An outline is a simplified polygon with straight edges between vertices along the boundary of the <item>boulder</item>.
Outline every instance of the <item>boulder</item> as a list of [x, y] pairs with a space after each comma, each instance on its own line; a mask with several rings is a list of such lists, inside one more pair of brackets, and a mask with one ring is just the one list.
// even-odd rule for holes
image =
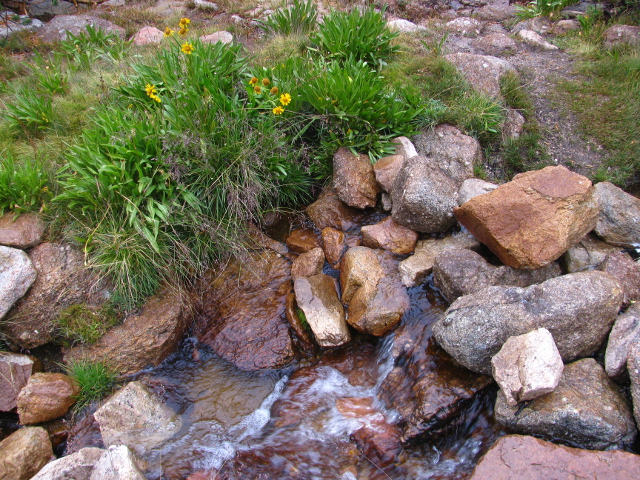
[[285, 366], [294, 359], [294, 354], [288, 321], [285, 316], [286, 298], [292, 289], [291, 269], [290, 262], [272, 251], [268, 250], [260, 253], [254, 253], [228, 263], [222, 272], [212, 271], [207, 272], [202, 280], [202, 292], [195, 322], [195, 330], [198, 340], [208, 345], [219, 355], [243, 370], [251, 371]]
[[203, 43], [217, 44], [215, 43], [231, 44], [233, 41], [233, 36], [230, 32], [226, 31], [219, 31], [210, 34], [201, 36], [200, 39]]
[[68, 32], [76, 36], [85, 31], [89, 25], [96, 29], [100, 29], [110, 34], [114, 34], [121, 38], [125, 38], [125, 29], [120, 27], [109, 21], [104, 19], [89, 15], [57, 15], [39, 30], [38, 35], [44, 43], [52, 43], [65, 40]]
[[391, 195], [393, 205], [392, 216], [397, 223], [417, 232], [428, 233], [439, 233], [448, 231], [455, 225], [456, 221], [452, 211], [457, 205], [457, 192], [459, 185], [446, 174], [439, 166], [437, 158], [418, 156], [405, 162], [394, 182]]
[[30, 17], [36, 18], [43, 21], [49, 21], [56, 16], [63, 15], [73, 15], [74, 13], [78, 13], [78, 6], [73, 4], [73, 2], [61, 0], [27, 0], [27, 7]]
[[7, 322], [0, 327], [10, 342], [15, 343], [23, 348], [31, 349], [51, 341], [54, 328], [53, 320], [59, 316], [61, 310], [71, 305], [84, 303], [90, 306], [99, 306], [110, 296], [110, 287], [107, 281], [99, 277], [84, 265], [84, 256], [82, 252], [68, 245], [49, 243], [43, 243], [31, 250], [30, 257], [37, 272], [37, 278], [26, 295], [17, 302], [6, 317]]
[[293, 278], [300, 277], [308, 277], [322, 273], [323, 265], [324, 267], [325, 256], [322, 248], [317, 247], [309, 251], [300, 255], [292, 261], [291, 271], [291, 275]]
[[134, 456], [128, 447], [124, 445], [112, 445], [102, 455], [96, 463], [89, 479], [90, 480], [146, 480], [146, 477], [138, 467], [135, 462]]
[[463, 182], [458, 192], [458, 203], [461, 205], [475, 197], [492, 191], [499, 187], [498, 185], [476, 178], [470, 178]]
[[396, 154], [381, 158], [373, 165], [375, 177], [378, 183], [384, 192], [390, 192], [392, 188], [393, 184], [405, 161], [405, 157], [402, 155]]
[[439, 289], [444, 298], [450, 303], [461, 296], [477, 292], [487, 287], [497, 285], [508, 285], [524, 287], [540, 283], [552, 278], [558, 277], [562, 273], [558, 263], [552, 263], [537, 270], [520, 270], [505, 266], [496, 267], [488, 263], [482, 256], [475, 252], [467, 249], [453, 250], [442, 251], [435, 259], [433, 270], [433, 276], [434, 286]]
[[334, 269], [338, 268], [342, 256], [347, 249], [346, 239], [344, 233], [331, 227], [326, 227], [321, 232], [325, 257], [327, 261]]
[[286, 244], [291, 252], [300, 254], [308, 252], [316, 248], [321, 246], [321, 240], [319, 235], [311, 228], [297, 228], [290, 233], [286, 240]]
[[437, 165], [460, 187], [464, 181], [474, 177], [474, 165], [482, 163], [482, 150], [480, 144], [475, 138], [465, 135], [458, 129], [450, 125], [442, 124], [427, 132], [414, 136], [413, 142], [419, 155], [436, 159]]
[[604, 32], [604, 47], [607, 49], [611, 49], [623, 45], [628, 45], [635, 46], [640, 44], [640, 26], [622, 25], [618, 24], [610, 27]]
[[480, 247], [479, 242], [465, 230], [440, 238], [431, 238], [417, 241], [414, 255], [400, 262], [398, 269], [401, 276], [401, 280], [405, 286], [412, 287], [419, 284], [431, 273], [436, 257], [441, 253], [453, 249], [468, 249], [475, 250]]
[[580, 30], [580, 24], [577, 20], [569, 19], [567, 20], [559, 20], [553, 27], [551, 32], [555, 35], [563, 35], [568, 33], [574, 31]]
[[381, 191], [376, 182], [373, 166], [368, 156], [363, 154], [355, 155], [347, 148], [341, 147], [334, 156], [333, 161], [333, 184], [339, 199], [347, 205], [353, 207], [361, 209], [369, 207], [375, 207], [377, 200], [377, 194]]
[[347, 231], [357, 226], [360, 220], [360, 214], [357, 210], [347, 206], [340, 200], [335, 192], [331, 191], [324, 191], [315, 202], [308, 206], [305, 211], [313, 222], [317, 229], [321, 230], [327, 227], [331, 227], [343, 231]]
[[398, 276], [396, 263], [389, 252], [378, 250], [373, 250], [366, 247], [355, 247], [348, 250], [342, 260], [340, 272], [340, 281], [342, 289], [342, 303], [348, 306], [347, 322], [358, 331], [375, 336], [381, 336], [385, 334], [397, 325], [405, 311], [409, 308], [409, 297]]
[[613, 246], [600, 240], [592, 234], [589, 234], [568, 250], [560, 259], [562, 265], [568, 273], [571, 273], [599, 266], [605, 259], [608, 254], [620, 251], [621, 247]]
[[419, 235], [412, 230], [396, 223], [391, 216], [386, 218], [374, 225], [363, 226], [361, 230], [362, 238], [362, 242], [366, 247], [384, 249], [396, 254], [403, 255], [413, 253]]
[[35, 281], [37, 276], [37, 272], [27, 254], [21, 250], [4, 246], [0, 246], [0, 321], [18, 300], [23, 297]]
[[422, 30], [426, 30], [426, 27], [417, 25], [416, 24], [405, 19], [395, 19], [387, 22], [387, 28], [392, 31], [395, 31], [401, 33], [410, 33], [417, 32]]
[[640, 200], [617, 187], [609, 182], [600, 182], [595, 187], [595, 197], [601, 209], [594, 231], [608, 243], [625, 247], [637, 247], [640, 243]]
[[469, 480], [512, 480], [569, 479], [634, 480], [640, 477], [640, 457], [635, 454], [617, 450], [609, 451], [592, 451], [558, 445], [530, 436], [508, 435], [499, 438], [486, 454], [480, 459]]
[[181, 418], [155, 394], [139, 381], [129, 383], [114, 394], [93, 414], [99, 425], [103, 441], [106, 446], [119, 445], [125, 445], [138, 454], [142, 455], [171, 437], [181, 428]]
[[17, 400], [19, 392], [27, 383], [34, 370], [34, 363], [33, 359], [26, 355], [4, 352], [0, 352], [0, 411], [8, 412], [14, 409], [17, 405]]
[[635, 261], [625, 252], [616, 252], [608, 254], [603, 262], [597, 269], [607, 272], [616, 278], [622, 287], [624, 295], [623, 302], [623, 307], [640, 299], [640, 265]]
[[478, 91], [495, 98], [500, 98], [500, 77], [509, 71], [515, 71], [514, 67], [507, 61], [493, 56], [464, 53], [447, 54], [443, 57], [448, 61], [454, 64], [467, 81]]
[[481, 50], [485, 55], [498, 56], [517, 52], [517, 42], [503, 33], [492, 33], [477, 38], [472, 42], [475, 48]]
[[190, 323], [190, 308], [182, 293], [168, 290], [147, 300], [141, 310], [128, 316], [121, 325], [111, 328], [94, 345], [80, 345], [67, 352], [64, 357], [66, 363], [82, 360], [108, 362], [114, 369], [122, 374], [131, 374], [149, 366], [157, 366], [170, 354], [174, 352]]
[[462, 365], [477, 373], [491, 374], [490, 360], [500, 349], [509, 337], [525, 334], [537, 328], [545, 328], [551, 331], [564, 363], [593, 354], [605, 340], [617, 315], [622, 299], [622, 290], [617, 281], [607, 273], [594, 271], [570, 274], [548, 280], [541, 284], [523, 288], [517, 287], [495, 286], [458, 298], [433, 327], [434, 334], [440, 345]]
[[[33, 19], [26, 15], [13, 15], [13, 13], [4, 18], [0, 25], [0, 39], [3, 39], [22, 31], [26, 31], [28, 32], [36, 30], [43, 26], [43, 22], [37, 19]], [[28, 24], [23, 24], [23, 22], [28, 22]]]
[[474, 10], [473, 16], [481, 20], [496, 22], [502, 22], [516, 16], [516, 8], [507, 2], [495, 2]]
[[640, 341], [636, 337], [632, 342], [629, 348], [628, 355], [627, 367], [630, 380], [634, 415], [637, 425], [640, 425]]
[[524, 29], [518, 31], [517, 36], [525, 43], [533, 47], [551, 51], [558, 50], [558, 47], [544, 40], [542, 36], [534, 31]]
[[25, 427], [15, 432], [0, 442], [0, 478], [8, 480], [30, 480], [41, 468], [45, 466], [53, 456], [52, 446], [47, 433], [45, 429], [41, 427]]
[[62, 457], [49, 463], [42, 468], [31, 480], [82, 480], [89, 479], [93, 470], [95, 465], [106, 450], [100, 448], [88, 447], [80, 450], [70, 455]]
[[343, 307], [339, 300], [335, 280], [323, 273], [309, 277], [295, 277], [294, 282], [294, 290], [298, 307], [302, 310], [318, 344], [323, 347], [334, 347], [342, 345], [350, 341], [350, 336], [345, 319], [345, 315]]
[[590, 180], [561, 166], [556, 166], [516, 175], [511, 182], [502, 185], [492, 192], [473, 198], [455, 210], [455, 216], [476, 238], [490, 248], [504, 264], [517, 268], [537, 269], [555, 260], [592, 230], [597, 220], [598, 210]]
[[164, 32], [154, 27], [150, 26], [147, 26], [142, 28], [137, 32], [134, 35], [131, 40], [134, 45], [139, 46], [157, 44], [161, 43], [164, 37]]
[[493, 377], [499, 385], [508, 405], [513, 406], [520, 402], [530, 400], [551, 392], [556, 388], [561, 378], [564, 366], [552, 336], [544, 327], [522, 335], [509, 338], [498, 353], [491, 360]]
[[81, 388], [70, 377], [61, 373], [35, 373], [29, 380], [26, 386], [20, 391], [17, 401], [18, 412], [21, 424], [27, 425], [45, 422], [63, 416], [76, 401]]
[[630, 348], [637, 339], [640, 339], [640, 303], [635, 303], [628, 308], [626, 312], [617, 317], [609, 335], [605, 356], [605, 369], [608, 376], [614, 378], [618, 378], [626, 374]]
[[43, 238], [46, 226], [39, 215], [33, 213], [29, 213], [18, 215], [10, 213], [0, 216], [0, 245], [3, 245], [20, 249], [28, 249], [41, 243]]
[[609, 379], [600, 365], [593, 358], [586, 358], [565, 366], [563, 375], [557, 387], [553, 392], [530, 401], [523, 409], [508, 404], [503, 393], [499, 392], [494, 412], [496, 420], [514, 432], [549, 437], [593, 450], [620, 449], [630, 446], [633, 442], [637, 433], [630, 407], [616, 384]]
[[473, 37], [478, 36], [481, 32], [483, 28], [483, 23], [475, 19], [466, 17], [459, 17], [446, 23], [445, 27], [447, 31], [467, 36], [471, 36]]

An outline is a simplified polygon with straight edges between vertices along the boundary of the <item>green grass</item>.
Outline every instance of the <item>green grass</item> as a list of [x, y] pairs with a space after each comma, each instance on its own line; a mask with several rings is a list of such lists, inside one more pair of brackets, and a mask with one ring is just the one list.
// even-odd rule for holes
[[118, 317], [114, 309], [107, 305], [99, 308], [90, 307], [85, 304], [71, 305], [62, 310], [54, 322], [58, 342], [68, 347], [78, 343], [87, 344], [95, 343], [109, 328], [118, 324]]
[[85, 360], [75, 362], [71, 363], [65, 367], [66, 373], [80, 386], [80, 392], [77, 398], [77, 402], [74, 406], [74, 411], [78, 412], [92, 403], [100, 400], [110, 394], [114, 389], [116, 385], [117, 373], [104, 363]]

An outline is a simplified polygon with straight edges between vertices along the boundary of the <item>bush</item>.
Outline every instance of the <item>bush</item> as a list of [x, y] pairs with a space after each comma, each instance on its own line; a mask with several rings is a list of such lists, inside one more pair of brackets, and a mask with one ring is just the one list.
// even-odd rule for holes
[[26, 160], [18, 165], [12, 155], [6, 152], [0, 154], [0, 214], [9, 211], [21, 212], [36, 211], [44, 209], [47, 201], [51, 198], [49, 177], [42, 163], [38, 160]]
[[6, 105], [7, 111], [6, 115], [8, 127], [17, 133], [23, 133], [26, 137], [36, 136], [43, 130], [50, 126], [53, 118], [52, 100], [50, 96], [41, 94], [33, 90], [21, 90], [14, 95], [14, 100]]
[[77, 402], [74, 406], [74, 411], [78, 412], [92, 403], [100, 400], [112, 392], [116, 384], [117, 373], [105, 364], [100, 362], [94, 362], [86, 360], [83, 360], [71, 363], [65, 367], [66, 373], [80, 386], [80, 392], [77, 398]]
[[317, 20], [317, 9], [313, 0], [294, 0], [293, 5], [286, 9], [278, 9], [274, 12], [264, 21], [258, 21], [260, 28], [266, 33], [270, 35], [282, 35], [305, 34], [315, 29]]
[[70, 69], [79, 70], [86, 70], [92, 67], [96, 60], [100, 59], [114, 62], [123, 59], [128, 49], [130, 43], [121, 39], [116, 35], [112, 33], [108, 33], [99, 28], [95, 28], [91, 25], [87, 25], [86, 30], [81, 32], [77, 36], [67, 31], [67, 38], [60, 43], [60, 47], [63, 55], [69, 62]]

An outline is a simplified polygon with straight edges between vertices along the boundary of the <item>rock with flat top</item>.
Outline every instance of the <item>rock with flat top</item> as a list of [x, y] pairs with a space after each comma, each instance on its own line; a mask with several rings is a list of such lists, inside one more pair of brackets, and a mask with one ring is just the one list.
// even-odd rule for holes
[[311, 228], [297, 228], [290, 233], [286, 240], [286, 244], [290, 251], [294, 253], [303, 254], [321, 246], [320, 236]]
[[372, 248], [379, 248], [391, 251], [393, 253], [401, 255], [409, 254], [413, 252], [418, 238], [417, 232], [396, 223], [392, 217], [387, 217], [375, 225], [362, 226], [361, 232], [364, 246]]
[[450, 21], [445, 24], [445, 28], [450, 32], [452, 32], [467, 36], [476, 36], [480, 34], [483, 28], [483, 23], [475, 19], [466, 17], [460, 17]]
[[517, 43], [510, 37], [502, 33], [497, 32], [482, 36], [473, 40], [474, 47], [482, 51], [485, 55], [498, 56], [517, 52]]
[[510, 71], [515, 71], [514, 67], [507, 61], [497, 57], [486, 55], [478, 55], [466, 53], [445, 54], [445, 59], [455, 65], [460, 72], [471, 85], [474, 89], [491, 97], [496, 98], [500, 98], [500, 80], [501, 76]]
[[12, 213], [8, 213], [0, 217], [0, 245], [21, 249], [27, 249], [42, 243], [43, 238], [46, 227], [40, 216], [33, 213], [29, 213], [17, 215]]

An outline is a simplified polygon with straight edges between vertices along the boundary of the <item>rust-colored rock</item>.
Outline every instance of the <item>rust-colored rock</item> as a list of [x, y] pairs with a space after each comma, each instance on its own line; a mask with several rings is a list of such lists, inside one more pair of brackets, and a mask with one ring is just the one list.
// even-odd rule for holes
[[360, 219], [360, 214], [357, 210], [347, 206], [340, 200], [334, 191], [324, 191], [317, 200], [306, 208], [306, 212], [317, 228], [321, 230], [327, 227], [332, 227], [338, 230], [347, 231], [357, 226]]
[[202, 301], [196, 323], [197, 336], [200, 341], [210, 346], [216, 353], [244, 370], [258, 370], [268, 368], [279, 368], [291, 362], [294, 356], [288, 322], [285, 317], [286, 296], [292, 289], [290, 262], [271, 251], [265, 251], [235, 260], [227, 264], [222, 272], [211, 271], [204, 275]]
[[345, 234], [342, 232], [331, 227], [326, 227], [321, 231], [322, 236], [324, 252], [327, 262], [335, 269], [337, 269], [344, 253], [348, 248], [345, 241]]
[[29, 378], [33, 372], [34, 361], [29, 357], [25, 355], [6, 352], [0, 352], [0, 411], [12, 411], [17, 405], [17, 398], [20, 391], [27, 383]]
[[291, 269], [291, 273], [292, 277], [308, 277], [322, 273], [325, 258], [322, 248], [317, 247], [307, 252], [302, 254], [293, 261]]
[[5, 480], [30, 480], [53, 456], [52, 446], [46, 431], [41, 427], [26, 427], [15, 432], [1, 442], [0, 443], [0, 479]]
[[385, 249], [397, 254], [409, 254], [413, 252], [419, 235], [414, 231], [395, 222], [392, 217], [387, 217], [377, 224], [362, 227], [361, 232], [363, 239], [363, 244], [368, 247]]
[[318, 234], [312, 228], [300, 228], [291, 232], [286, 241], [287, 246], [291, 252], [300, 254], [308, 252], [318, 247], [321, 247], [321, 240]]
[[20, 391], [17, 402], [20, 423], [27, 425], [45, 422], [65, 415], [71, 406], [76, 402], [76, 398], [80, 391], [79, 386], [69, 377], [61, 373], [36, 373], [29, 380], [26, 386]]
[[132, 314], [125, 319], [124, 323], [111, 329], [94, 344], [75, 347], [66, 354], [64, 358], [67, 363], [82, 359], [87, 359], [93, 361], [106, 361], [122, 374], [131, 374], [151, 365], [156, 366], [174, 351], [190, 323], [190, 307], [182, 294], [178, 292], [166, 291], [147, 300], [139, 314]]
[[361, 209], [369, 207], [375, 207], [377, 200], [377, 195], [380, 191], [369, 156], [362, 154], [358, 155], [354, 155], [349, 149], [342, 147], [335, 154], [333, 160], [333, 176], [334, 186], [339, 197], [343, 202], [349, 206]]
[[561, 165], [518, 175], [510, 182], [489, 193], [473, 198], [454, 211], [456, 217], [476, 238], [486, 245], [509, 267], [534, 269], [547, 265], [558, 258], [594, 228], [598, 215], [598, 205], [594, 198], [591, 182], [587, 178], [571, 172]]
[[635, 480], [640, 478], [640, 456], [622, 451], [592, 451], [562, 446], [529, 436], [509, 435], [500, 438], [480, 460], [469, 480], [568, 480], [573, 479], [606, 480]]
[[377, 161], [373, 166], [376, 179], [378, 183], [385, 192], [390, 192], [396, 177], [403, 165], [405, 160], [404, 155], [397, 154], [384, 157]]
[[46, 227], [43, 221], [37, 214], [29, 213], [18, 215], [12, 213], [8, 213], [0, 217], [0, 245], [4, 245], [21, 249], [28, 249], [42, 242], [43, 235]]
[[633, 302], [640, 300], [640, 264], [635, 261], [625, 252], [609, 253], [598, 269], [607, 272], [617, 279], [623, 289], [623, 306], [626, 306]]

